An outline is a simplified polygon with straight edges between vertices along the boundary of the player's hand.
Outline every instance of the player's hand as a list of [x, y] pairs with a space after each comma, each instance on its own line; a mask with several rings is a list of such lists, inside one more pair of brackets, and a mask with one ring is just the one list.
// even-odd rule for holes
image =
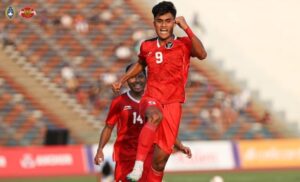
[[119, 94], [122, 86], [122, 83], [118, 81], [118, 82], [113, 83], [112, 85], [112, 89], [115, 94]]
[[104, 155], [102, 150], [97, 150], [97, 152], [94, 158], [94, 164], [99, 165], [101, 164], [102, 161], [103, 163], [104, 159]]
[[179, 149], [182, 153], [186, 154], [188, 158], [191, 158], [192, 157], [192, 153], [190, 148], [186, 146], [182, 145]]
[[184, 17], [182, 16], [177, 17], [175, 18], [175, 22], [181, 29], [186, 30], [188, 27], [188, 25]]

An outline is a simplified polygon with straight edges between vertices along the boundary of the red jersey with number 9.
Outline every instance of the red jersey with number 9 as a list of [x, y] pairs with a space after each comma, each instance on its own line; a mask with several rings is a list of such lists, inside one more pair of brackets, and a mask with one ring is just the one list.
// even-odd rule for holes
[[145, 41], [141, 44], [139, 56], [141, 63], [147, 66], [147, 83], [145, 91], [144, 96], [154, 98], [161, 102], [161, 104], [167, 104], [177, 102], [185, 102], [185, 87], [188, 75], [189, 65], [190, 67], [191, 47], [191, 41], [188, 37], [184, 37], [176, 38], [173, 41], [166, 44], [166, 46], [160, 46], [158, 38], [151, 39]]
[[107, 125], [113, 126], [117, 123], [117, 137], [114, 146], [114, 150], [113, 159], [116, 161], [135, 160], [138, 142], [138, 138], [141, 130], [144, 124], [144, 123], [139, 113], [139, 100], [134, 99], [128, 92], [117, 97], [112, 101], [106, 121]]

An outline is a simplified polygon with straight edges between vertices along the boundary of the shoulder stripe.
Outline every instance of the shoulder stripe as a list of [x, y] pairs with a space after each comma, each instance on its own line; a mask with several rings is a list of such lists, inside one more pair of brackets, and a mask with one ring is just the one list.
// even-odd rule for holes
[[153, 37], [155, 38], [148, 39], [143, 42], [153, 41], [156, 41], [157, 39], [157, 37]]
[[130, 95], [129, 91], [126, 92], [126, 93], [129, 98], [133, 101], [137, 103], [141, 102], [140, 101], [140, 100], [135, 99], [134, 97]]

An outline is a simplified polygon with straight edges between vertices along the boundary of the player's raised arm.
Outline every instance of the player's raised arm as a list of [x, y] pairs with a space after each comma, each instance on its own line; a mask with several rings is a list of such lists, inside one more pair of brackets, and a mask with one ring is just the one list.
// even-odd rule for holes
[[109, 140], [110, 139], [113, 128], [113, 127], [106, 124], [102, 131], [99, 141], [97, 152], [94, 158], [94, 163], [97, 165], [99, 165], [104, 159], [103, 149], [105, 145], [106, 145]]
[[196, 57], [201, 60], [205, 59], [207, 55], [206, 51], [202, 43], [198, 37], [193, 33], [191, 29], [186, 22], [184, 17], [182, 16], [178, 16], [180, 17], [176, 17], [175, 21], [178, 26], [185, 31], [189, 38], [190, 38], [192, 45], [191, 55], [194, 57]]
[[119, 93], [122, 86], [128, 79], [134, 77], [140, 73], [142, 71], [143, 71], [144, 66], [142, 64], [140, 60], [132, 66], [118, 81], [112, 84], [112, 88], [114, 93], [118, 94]]

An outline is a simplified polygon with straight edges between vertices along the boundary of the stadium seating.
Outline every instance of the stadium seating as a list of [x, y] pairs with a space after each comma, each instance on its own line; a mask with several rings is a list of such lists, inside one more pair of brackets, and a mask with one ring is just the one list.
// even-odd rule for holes
[[63, 124], [58, 121], [57, 119], [41, 106], [25, 91], [18, 85], [14, 82], [12, 78], [8, 77], [4, 70], [0, 70], [0, 78], [1, 82], [0, 89], [0, 121], [0, 145], [14, 146], [15, 145], [43, 145], [45, 132], [49, 128], [56, 129], [63, 127]]

